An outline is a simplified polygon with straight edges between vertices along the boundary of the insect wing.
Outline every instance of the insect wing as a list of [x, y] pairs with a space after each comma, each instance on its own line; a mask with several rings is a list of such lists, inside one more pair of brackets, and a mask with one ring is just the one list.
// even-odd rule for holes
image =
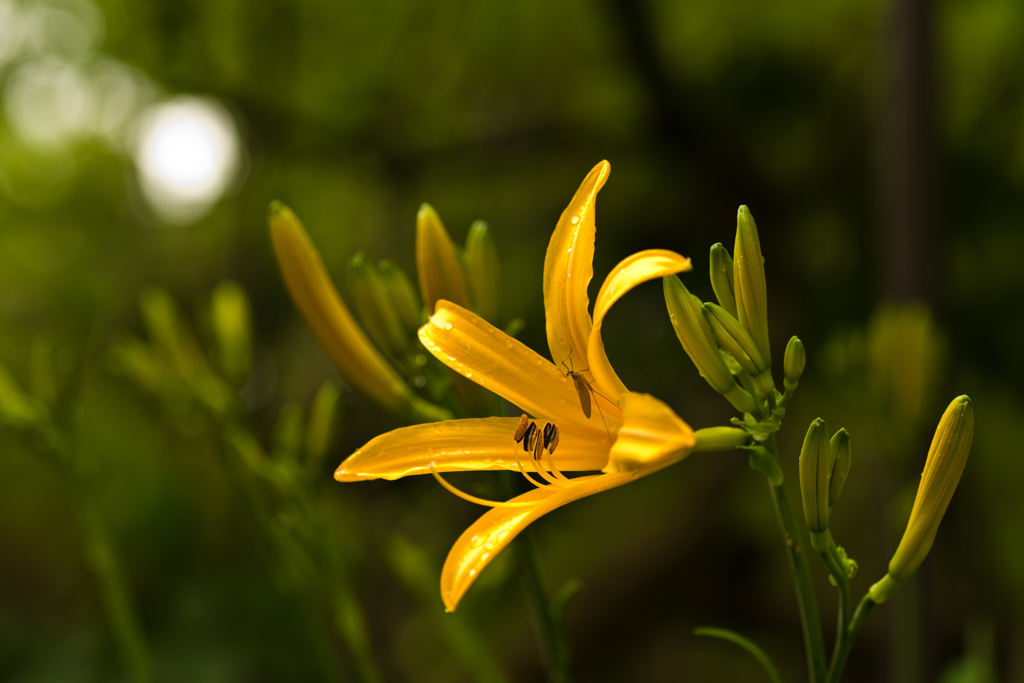
[[582, 410], [586, 418], [590, 419], [592, 412], [590, 389], [585, 379], [582, 375], [576, 373], [572, 375], [575, 387], [579, 397]]

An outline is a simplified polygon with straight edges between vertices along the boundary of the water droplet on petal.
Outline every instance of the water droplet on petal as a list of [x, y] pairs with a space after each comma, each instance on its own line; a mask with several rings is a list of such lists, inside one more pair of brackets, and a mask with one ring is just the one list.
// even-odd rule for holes
[[452, 325], [450, 322], [446, 322], [444, 326], [445, 330], [450, 330], [452, 329]]

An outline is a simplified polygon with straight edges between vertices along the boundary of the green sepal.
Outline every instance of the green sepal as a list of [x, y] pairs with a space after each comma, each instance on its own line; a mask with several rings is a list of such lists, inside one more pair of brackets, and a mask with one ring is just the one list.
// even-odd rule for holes
[[784, 474], [777, 460], [768, 450], [761, 446], [749, 446], [743, 448], [749, 452], [748, 464], [751, 468], [759, 472], [765, 476], [773, 486], [777, 487], [782, 485], [784, 481]]

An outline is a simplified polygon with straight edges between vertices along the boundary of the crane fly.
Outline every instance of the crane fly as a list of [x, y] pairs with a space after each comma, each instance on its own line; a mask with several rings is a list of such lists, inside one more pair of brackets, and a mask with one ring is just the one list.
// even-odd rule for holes
[[[588, 371], [589, 367], [579, 371], [575, 371], [572, 362], [572, 351], [570, 346], [570, 355], [560, 363], [565, 370], [560, 369], [560, 372], [564, 372], [564, 377], [571, 379], [578, 395], [582, 411], [586, 418], [590, 419], [592, 415], [592, 405], [596, 402], [596, 398], [592, 403], [591, 394], [604, 398], [612, 402], [594, 389], [591, 384], [582, 373]], [[599, 404], [597, 404], [598, 410], [610, 440], [611, 436]], [[570, 366], [565, 366], [567, 360]]]

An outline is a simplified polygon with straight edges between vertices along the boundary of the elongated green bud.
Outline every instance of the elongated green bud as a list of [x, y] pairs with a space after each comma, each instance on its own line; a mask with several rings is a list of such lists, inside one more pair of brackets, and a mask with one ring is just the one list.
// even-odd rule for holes
[[310, 473], [316, 476], [334, 435], [337, 430], [336, 425], [340, 421], [344, 405], [340, 401], [341, 389], [335, 382], [327, 380], [318, 391], [311, 407], [305, 437], [305, 452], [307, 460], [307, 466]]
[[422, 315], [423, 307], [419, 294], [402, 268], [388, 258], [378, 262], [378, 269], [389, 289], [397, 311], [406, 330], [410, 335], [415, 336], [424, 319]]
[[498, 304], [500, 276], [498, 254], [486, 222], [479, 220], [473, 223], [467, 236], [465, 251], [465, 262], [467, 281], [476, 312], [483, 318], [496, 325], [498, 321]]
[[806, 352], [802, 342], [798, 337], [793, 336], [787, 345], [784, 358], [784, 386], [787, 391], [791, 391], [795, 390], [801, 377], [806, 365]]
[[852, 462], [852, 452], [850, 435], [845, 428], [841, 428], [833, 436], [830, 442], [829, 498], [829, 507], [834, 506], [841, 494], [844, 485], [849, 473]]
[[719, 242], [711, 247], [710, 256], [710, 276], [712, 287], [721, 307], [730, 313], [733, 317], [737, 317], [737, 309], [735, 295], [733, 260], [727, 249]]
[[934, 435], [906, 530], [900, 544], [889, 565], [888, 574], [870, 589], [870, 597], [877, 603], [884, 602], [900, 584], [911, 578], [930, 551], [939, 526], [960, 479], [970, 451], [974, 429], [973, 411], [969, 397], [964, 395], [953, 400], [944, 413]]
[[422, 204], [417, 216], [416, 247], [416, 257], [421, 295], [429, 313], [433, 314], [435, 305], [438, 300], [447, 300], [465, 308], [472, 308], [462, 262], [450, 237], [435, 210], [428, 204]]
[[671, 322], [680, 342], [702, 376], [716, 391], [723, 395], [741, 412], [753, 412], [756, 404], [750, 394], [737, 384], [719, 352], [710, 325], [701, 310], [699, 299], [691, 295], [676, 275], [663, 278], [664, 295]]
[[250, 305], [244, 290], [236, 282], [224, 281], [214, 291], [211, 302], [211, 316], [218, 347], [219, 362], [224, 376], [236, 383], [242, 383], [249, 374], [251, 363], [251, 320]]
[[804, 440], [799, 459], [799, 467], [801, 494], [805, 518], [808, 528], [812, 535], [812, 544], [817, 549], [815, 535], [826, 532], [829, 525], [829, 476], [830, 446], [825, 421], [819, 418], [811, 423]]
[[770, 373], [770, 368], [761, 354], [760, 350], [751, 337], [735, 318], [731, 317], [722, 307], [709, 303], [704, 303], [702, 309], [718, 342], [724, 350], [728, 352], [747, 373], [751, 375], [757, 388], [763, 395], [768, 396], [774, 389], [774, 383]]
[[747, 431], [736, 427], [712, 427], [695, 430], [694, 435], [697, 440], [692, 452], [709, 451], [716, 451], [733, 449], [748, 445], [751, 441], [751, 436]]
[[770, 367], [771, 362], [768, 329], [766, 281], [757, 227], [747, 206], [739, 206], [737, 218], [737, 231], [734, 252], [734, 272], [736, 307], [740, 324], [747, 330], [757, 346], [766, 366]]
[[406, 350], [410, 338], [403, 325], [389, 288], [373, 263], [362, 253], [357, 253], [349, 261], [346, 268], [346, 280], [356, 310], [362, 322], [379, 346], [394, 357], [400, 357]]
[[297, 403], [286, 403], [281, 409], [278, 419], [273, 428], [273, 439], [274, 447], [273, 454], [277, 457], [293, 459], [298, 457], [303, 440], [304, 426], [304, 411]]

